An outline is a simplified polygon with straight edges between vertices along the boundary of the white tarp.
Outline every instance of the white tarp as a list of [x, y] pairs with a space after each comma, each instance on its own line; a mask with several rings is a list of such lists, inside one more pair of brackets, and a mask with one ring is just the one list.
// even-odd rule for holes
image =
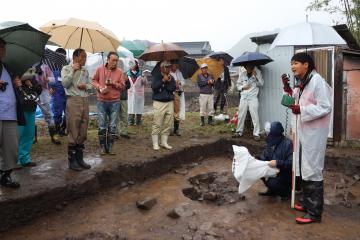
[[274, 176], [280, 171], [276, 168], [273, 168], [269, 166], [267, 161], [263, 161], [255, 159], [254, 157], [250, 155], [246, 147], [233, 145], [234, 156], [232, 170], [234, 176], [239, 183], [239, 193], [242, 194], [248, 189], [257, 181], [263, 177], [267, 177]]

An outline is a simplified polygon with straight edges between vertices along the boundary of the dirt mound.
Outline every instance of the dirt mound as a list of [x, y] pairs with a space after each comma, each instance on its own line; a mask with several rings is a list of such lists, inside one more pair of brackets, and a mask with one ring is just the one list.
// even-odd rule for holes
[[231, 204], [241, 201], [245, 200], [245, 196], [238, 194], [238, 184], [236, 180], [230, 172], [223, 172], [219, 173], [215, 172], [207, 172], [209, 173], [200, 174], [190, 178], [188, 180], [192, 186], [183, 189], [182, 191], [185, 196], [193, 200], [199, 201], [203, 201], [209, 203], [214, 203], [218, 205]]

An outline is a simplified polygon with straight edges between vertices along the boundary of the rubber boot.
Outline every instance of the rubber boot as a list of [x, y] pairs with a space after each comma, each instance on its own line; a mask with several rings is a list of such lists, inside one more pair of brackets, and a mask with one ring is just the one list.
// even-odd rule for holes
[[205, 126], [205, 117], [203, 116], [201, 116], [201, 119], [200, 126]]
[[106, 155], [108, 151], [107, 149], [106, 142], [106, 130], [99, 130], [98, 133], [100, 148], [100, 155]]
[[5, 187], [12, 188], [19, 188], [20, 186], [21, 185], [13, 180], [12, 181], [11, 174], [12, 170], [9, 170], [1, 172], [0, 183], [0, 185]]
[[141, 125], [142, 123], [142, 114], [136, 114], [136, 125]]
[[49, 132], [51, 139], [51, 141], [53, 144], [60, 145], [61, 143], [58, 138], [58, 134], [57, 136], [55, 126], [49, 126]]
[[153, 147], [154, 150], [160, 150], [159, 143], [159, 136], [157, 135], [152, 135], [152, 139]]
[[209, 125], [214, 126], [213, 117], [212, 116], [208, 116], [208, 123]]
[[179, 123], [181, 122], [177, 121], [174, 121], [174, 128], [173, 135], [177, 136], [181, 136], [181, 134], [179, 132]]
[[86, 169], [90, 169], [91, 167], [90, 165], [86, 163], [83, 159], [83, 156], [84, 144], [78, 144], [80, 145], [76, 145], [76, 158], [77, 162], [82, 168]]
[[128, 125], [134, 125], [135, 123], [135, 114], [129, 114], [128, 117]]
[[82, 171], [82, 169], [80, 165], [79, 165], [77, 161], [76, 146], [68, 146], [68, 157], [69, 169], [76, 171]]
[[171, 150], [172, 148], [172, 146], [168, 145], [168, 135], [161, 135], [161, 137], [160, 146], [166, 149]]
[[109, 132], [108, 132], [106, 140], [107, 149], [107, 153], [110, 155], [116, 155], [116, 154], [113, 150], [114, 138], [115, 134], [113, 134]]
[[66, 129], [66, 121], [63, 121], [61, 125], [59, 127], [58, 132], [59, 136], [64, 137], [62, 136], [67, 136]]

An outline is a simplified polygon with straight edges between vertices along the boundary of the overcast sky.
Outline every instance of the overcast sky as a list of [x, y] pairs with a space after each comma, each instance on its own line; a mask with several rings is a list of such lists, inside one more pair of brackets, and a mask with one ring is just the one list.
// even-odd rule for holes
[[306, 8], [311, 1], [307, 0], [251, 0], [247, 1], [241, 0], [179, 0], [175, 1], [169, 0], [104, 0], [100, 1], [86, 0], [40, 0], [36, 1], [22, 0], [1, 1], [0, 22], [12, 20], [26, 22], [37, 28], [50, 20], [61, 19], [72, 17], [99, 22], [103, 26], [111, 30], [120, 39], [147, 39], [151, 41], [158, 42], [162, 41], [167, 42], [194, 41], [210, 41], [213, 50], [228, 50], [245, 35], [249, 33], [270, 30], [305, 21], [307, 13], [310, 21], [319, 22], [324, 24], [333, 25], [332, 19], [339, 20], [339, 17], [319, 12], [306, 12]]

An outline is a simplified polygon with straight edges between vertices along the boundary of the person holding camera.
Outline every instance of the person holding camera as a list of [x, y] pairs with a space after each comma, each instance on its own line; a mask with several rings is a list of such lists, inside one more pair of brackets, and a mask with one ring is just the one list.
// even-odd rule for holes
[[174, 77], [176, 84], [176, 89], [174, 93], [174, 127], [173, 131], [171, 135], [180, 136], [179, 130], [180, 120], [185, 120], [185, 99], [184, 94], [183, 87], [185, 84], [185, 80], [181, 72], [178, 68], [178, 60], [175, 60], [171, 61], [172, 64], [170, 68], [170, 74]]
[[6, 41], [0, 38], [0, 185], [5, 187], [14, 188], [20, 187], [19, 183], [13, 180], [11, 176], [12, 170], [16, 168], [18, 149], [18, 126], [25, 126], [25, 118], [21, 103], [21, 99], [15, 87], [21, 85], [21, 80], [13, 75], [8, 69], [2, 61], [6, 54]]
[[259, 87], [263, 86], [264, 83], [261, 72], [258, 68], [251, 64], [248, 63], [244, 66], [246, 70], [239, 75], [237, 82], [237, 88], [241, 93], [241, 97], [239, 107], [238, 121], [238, 125], [235, 134], [232, 136], [235, 138], [241, 137], [243, 134], [245, 119], [249, 109], [254, 128], [253, 131], [254, 140], [259, 141], [260, 139], [260, 127], [258, 111], [259, 106], [258, 95], [259, 91]]
[[152, 128], [152, 134], [153, 150], [160, 150], [159, 143], [159, 134], [160, 136], [160, 146], [166, 149], [172, 150], [172, 146], [168, 145], [168, 137], [170, 133], [173, 119], [174, 109], [173, 100], [174, 102], [174, 93], [176, 89], [176, 83], [174, 77], [170, 73], [170, 69], [171, 63], [168, 61], [162, 61], [160, 64], [160, 72], [153, 75], [152, 85], [151, 85], [153, 92], [153, 100], [154, 116]]
[[35, 134], [35, 113], [41, 92], [42, 92], [42, 88], [35, 79], [36, 77], [35, 69], [30, 69], [21, 77], [21, 81], [17, 85], [16, 89], [21, 97], [22, 103], [26, 124], [23, 126], [18, 126], [19, 138], [18, 160], [18, 164], [25, 167], [27, 166], [29, 167], [36, 166], [36, 162], [32, 162], [30, 155], [32, 147]]
[[80, 171], [83, 169], [89, 169], [91, 166], [84, 161], [83, 158], [84, 143], [87, 138], [87, 134], [89, 118], [89, 91], [92, 87], [89, 77], [89, 72], [84, 66], [86, 62], [87, 55], [84, 49], [79, 48], [74, 50], [73, 55], [73, 62], [70, 64], [63, 67], [61, 71], [62, 84], [65, 90], [67, 96], [66, 115], [66, 124], [68, 132], [68, 153], [69, 169]]
[[117, 65], [119, 60], [119, 55], [115, 52], [109, 52], [105, 66], [98, 67], [92, 79], [92, 84], [97, 91], [98, 126], [98, 133], [101, 150], [101, 155], [109, 154], [114, 156], [113, 145], [116, 133], [120, 107], [120, 92], [125, 86], [123, 72]]
[[200, 109], [200, 115], [201, 121], [200, 126], [205, 126], [205, 117], [207, 114], [208, 118], [208, 124], [213, 126], [214, 125], [213, 120], [214, 111], [213, 94], [213, 87], [215, 80], [214, 82], [213, 76], [209, 73], [208, 72], [208, 66], [206, 63], [202, 63], [200, 69], [201, 67], [201, 72], [198, 76], [198, 82], [197, 82], [200, 89], [200, 95], [199, 99]]

